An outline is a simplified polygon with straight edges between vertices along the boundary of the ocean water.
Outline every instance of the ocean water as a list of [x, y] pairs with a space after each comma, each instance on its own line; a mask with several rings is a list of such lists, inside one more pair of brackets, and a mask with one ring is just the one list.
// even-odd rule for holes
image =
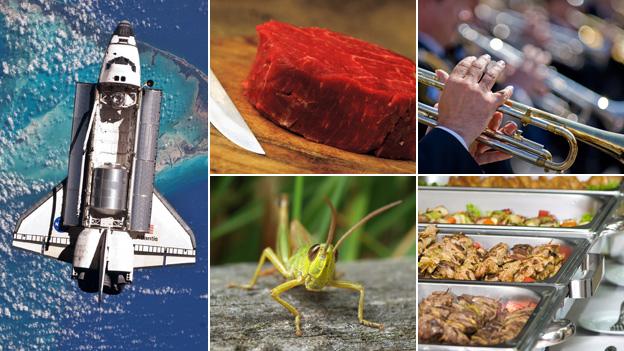
[[[28, 1], [4, 0], [0, 3], [0, 350], [114, 350], [121, 349], [142, 350], [147, 348], [201, 350], [207, 348], [207, 170], [207, 151], [202, 149], [207, 137], [207, 124], [197, 116], [193, 108], [197, 97], [202, 93], [201, 77], [179, 66], [166, 55], [141, 45], [142, 80], [153, 79], [164, 93], [159, 141], [159, 170], [155, 184], [194, 231], [197, 243], [197, 264], [190, 266], [135, 271], [135, 283], [119, 296], [106, 296], [102, 309], [98, 308], [95, 295], [83, 293], [70, 278], [71, 269], [69, 265], [10, 248], [11, 234], [19, 215], [65, 177], [75, 81], [92, 82], [97, 80], [102, 54], [112, 29], [122, 13], [134, 22], [138, 38], [159, 49], [170, 51], [203, 69], [201, 55], [207, 55], [200, 45], [172, 45], [174, 40], [164, 34], [161, 39], [156, 33], [173, 28], [182, 32], [193, 26], [202, 27], [202, 1], [186, 1], [185, 18], [168, 16], [165, 7], [170, 9], [174, 1], [142, 1], [142, 8], [137, 8], [137, 1], [48, 1], [36, 0]], [[192, 150], [192, 154], [179, 154], [181, 150]]]

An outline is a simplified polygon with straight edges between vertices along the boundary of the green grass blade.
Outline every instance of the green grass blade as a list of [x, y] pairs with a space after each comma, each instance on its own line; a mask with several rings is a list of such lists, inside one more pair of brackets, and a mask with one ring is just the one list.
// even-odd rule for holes
[[290, 255], [289, 234], [289, 225], [288, 210], [289, 212], [288, 203], [288, 196], [285, 193], [280, 200], [280, 203], [278, 219], [277, 240], [276, 248], [277, 250], [277, 254], [283, 262], [287, 262]]
[[304, 177], [300, 176], [296, 176], [294, 183], [293, 195], [292, 214], [292, 220], [301, 220], [301, 212], [303, 199], [304, 189]]
[[[351, 205], [348, 212], [347, 218], [348, 224], [347, 228], [348, 228], [355, 224], [368, 213], [369, 205], [369, 195], [367, 190], [360, 190], [350, 201]], [[359, 255], [360, 247], [360, 236], [367, 224], [365, 224], [354, 232], [345, 240], [340, 249], [340, 256], [342, 260], [349, 261], [357, 259]]]
[[249, 205], [238, 211], [222, 223], [216, 227], [212, 228], [210, 236], [211, 240], [215, 240], [221, 237], [237, 230], [260, 219], [264, 211], [261, 201], [256, 201], [249, 204]]

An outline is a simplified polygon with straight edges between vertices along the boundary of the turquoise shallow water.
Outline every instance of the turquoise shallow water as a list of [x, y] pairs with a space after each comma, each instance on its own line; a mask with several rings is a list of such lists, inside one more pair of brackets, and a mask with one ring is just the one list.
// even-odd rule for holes
[[[0, 349], [54, 350], [61, 349], [105, 350], [112, 349], [206, 349], [205, 326], [207, 307], [207, 207], [206, 191], [207, 177], [206, 123], [194, 113], [193, 106], [202, 86], [197, 75], [190, 75], [169, 58], [141, 45], [143, 80], [152, 79], [164, 93], [159, 142], [159, 170], [155, 185], [174, 205], [196, 234], [198, 246], [198, 263], [192, 267], [137, 271], [135, 275], [135, 284], [121, 295], [107, 298], [103, 310], [98, 310], [94, 295], [82, 293], [70, 278], [71, 266], [10, 248], [11, 234], [19, 215], [65, 177], [75, 81], [95, 82], [99, 73], [101, 56], [111, 33], [99, 31], [93, 26], [106, 23], [109, 27], [114, 18], [104, 13], [97, 13], [103, 20], [96, 21], [87, 1], [58, 1], [51, 11], [33, 5], [40, 1], [0, 1]], [[147, 9], [145, 27], [155, 20]], [[176, 150], [191, 150], [193, 155], [188, 157]], [[104, 7], [114, 2], [102, 0], [99, 6]], [[112, 6], [130, 6], [116, 0]], [[159, 0], [150, 6], [162, 6]]]

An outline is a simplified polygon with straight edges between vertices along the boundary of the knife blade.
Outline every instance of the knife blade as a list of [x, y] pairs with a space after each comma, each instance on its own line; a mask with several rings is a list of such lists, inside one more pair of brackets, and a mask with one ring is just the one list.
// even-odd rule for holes
[[229, 97], [221, 84], [214, 74], [211, 68], [210, 71], [209, 119], [213, 126], [230, 141], [242, 148], [252, 152], [264, 155], [265, 153], [262, 147]]

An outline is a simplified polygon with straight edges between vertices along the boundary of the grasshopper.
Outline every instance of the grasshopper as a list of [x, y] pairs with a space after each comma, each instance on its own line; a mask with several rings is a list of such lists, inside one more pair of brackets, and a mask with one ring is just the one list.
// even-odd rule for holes
[[[305, 239], [310, 237], [304, 227], [296, 220], [292, 221], [290, 231], [288, 235], [288, 199], [284, 194], [280, 201], [277, 253], [270, 247], [264, 249], [254, 274], [247, 285], [230, 284], [229, 287], [252, 289], [261, 273], [264, 263], [268, 259], [278, 271], [287, 281], [279, 285], [271, 290], [271, 297], [288, 310], [295, 318], [295, 334], [301, 337], [301, 313], [291, 304], [282, 299], [281, 294], [293, 288], [304, 285], [308, 291], [320, 291], [327, 286], [353, 290], [359, 292], [358, 319], [361, 324], [374, 328], [383, 329], [383, 324], [369, 321], [364, 318], [364, 287], [359, 283], [336, 279], [335, 267], [338, 256], [338, 250], [343, 241], [358, 228], [372, 218], [393, 207], [397, 206], [402, 201], [396, 201], [371, 212], [346, 231], [334, 246], [333, 242], [337, 217], [336, 210], [330, 201], [325, 199], [331, 210], [331, 220], [326, 243], [310, 245], [309, 241], [301, 247], [290, 248], [288, 244], [280, 245], [279, 234], [286, 235], [291, 238], [290, 245], [296, 245], [293, 234], [299, 234], [299, 237]], [[295, 251], [291, 257], [289, 251]], [[282, 243], [289, 239], [283, 239]]]

